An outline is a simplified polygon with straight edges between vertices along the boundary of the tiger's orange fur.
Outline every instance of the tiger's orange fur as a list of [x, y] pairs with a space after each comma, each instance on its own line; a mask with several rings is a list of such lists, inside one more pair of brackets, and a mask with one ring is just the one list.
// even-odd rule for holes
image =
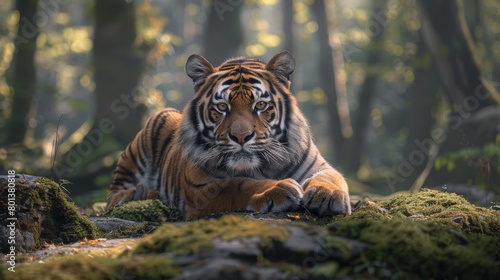
[[310, 211], [323, 216], [351, 212], [347, 183], [341, 174], [328, 164], [320, 154], [314, 144], [306, 121], [290, 91], [289, 77], [295, 67], [295, 61], [289, 52], [284, 51], [275, 55], [268, 64], [254, 58], [237, 58], [229, 60], [215, 68], [205, 58], [194, 54], [187, 60], [186, 71], [194, 83], [195, 97], [181, 113], [174, 109], [167, 108], [153, 115], [120, 157], [116, 168], [107, 201], [107, 209], [131, 200], [158, 198], [179, 210], [181, 215], [187, 219], [203, 217], [212, 213], [244, 209], [257, 212], [284, 211], [305, 207]]

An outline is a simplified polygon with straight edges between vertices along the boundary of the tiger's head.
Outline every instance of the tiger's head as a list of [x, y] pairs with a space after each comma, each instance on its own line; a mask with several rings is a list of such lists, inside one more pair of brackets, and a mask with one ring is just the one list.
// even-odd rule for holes
[[282, 51], [274, 56], [267, 64], [255, 58], [236, 58], [228, 60], [217, 67], [212, 66], [206, 59], [199, 55], [191, 55], [186, 62], [186, 73], [194, 82], [195, 98], [186, 106], [181, 132], [181, 141], [186, 147], [187, 156], [207, 171], [215, 175], [225, 176], [266, 177], [268, 172], [275, 172], [293, 166], [293, 162], [299, 160], [300, 149], [305, 149], [309, 134], [307, 124], [297, 107], [295, 99], [290, 92], [290, 76], [295, 68], [295, 61], [290, 52]]

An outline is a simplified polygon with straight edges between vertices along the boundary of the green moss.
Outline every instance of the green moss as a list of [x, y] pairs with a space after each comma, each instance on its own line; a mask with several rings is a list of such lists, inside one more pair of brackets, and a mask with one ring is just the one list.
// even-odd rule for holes
[[[272, 213], [260, 220], [234, 215], [225, 215], [218, 219], [199, 220], [180, 223], [169, 223], [161, 226], [154, 232], [142, 238], [131, 248], [106, 257], [102, 256], [87, 257], [82, 254], [75, 256], [63, 256], [47, 260], [45, 264], [25, 263], [16, 268], [16, 279], [55, 278], [73, 279], [83, 276], [90, 279], [117, 279], [130, 275], [143, 279], [153, 279], [172, 278], [179, 274], [181, 269], [190, 269], [196, 266], [196, 262], [182, 268], [173, 264], [171, 258], [191, 254], [200, 260], [205, 259], [214, 239], [229, 240], [239, 238], [258, 237], [261, 254], [256, 258], [240, 258], [248, 267], [255, 266], [277, 268], [289, 276], [304, 279], [358, 278], [447, 279], [491, 279], [500, 276], [500, 253], [499, 212], [474, 206], [457, 195], [427, 190], [418, 193], [398, 195], [378, 203], [368, 203], [355, 210], [351, 216], [342, 215], [318, 219], [306, 213]], [[154, 229], [155, 225], [150, 228], [140, 225], [120, 229], [121, 234], [143, 233]], [[292, 227], [300, 227], [310, 240], [287, 240], [291, 232], [297, 234]], [[303, 242], [319, 242], [317, 248], [292, 247], [290, 243]], [[304, 221], [314, 224], [291, 222], [290, 219]], [[327, 223], [328, 231], [322, 224]]]
[[376, 262], [383, 263], [392, 269], [420, 276], [424, 278], [436, 277], [440, 278], [445, 277], [453, 278], [458, 276], [466, 278], [471, 277], [487, 278], [500, 273], [500, 251], [488, 248], [500, 248], [500, 239], [496, 237], [473, 235], [468, 235], [470, 244], [465, 245], [463, 239], [448, 228], [439, 223], [426, 221], [414, 221], [407, 219], [396, 218], [390, 221], [364, 220], [345, 220], [337, 224], [335, 234], [362, 241], [371, 245], [365, 252], [366, 256], [372, 263]]
[[138, 257], [134, 256], [124, 258], [112, 259], [105, 257], [94, 257], [78, 254], [69, 257], [49, 259], [42, 263], [22, 264], [16, 267], [16, 273], [4, 273], [7, 279], [28, 279], [26, 280], [36, 279], [126, 279], [127, 276], [133, 276], [142, 279], [162, 279], [174, 277], [180, 273], [180, 268], [173, 265], [169, 257], [159, 255]]
[[339, 270], [339, 264], [336, 262], [330, 261], [328, 262], [322, 263], [318, 265], [317, 266], [312, 272], [312, 276], [311, 279], [334, 279], [334, 277], [338, 276]]
[[500, 273], [500, 251], [492, 248], [500, 248], [500, 212], [475, 206], [456, 194], [424, 189], [420, 192], [401, 194], [377, 203], [369, 203], [355, 210], [351, 216], [337, 216], [330, 228], [334, 234], [364, 242], [370, 245], [361, 257], [354, 261], [348, 273], [367, 273], [374, 277], [384, 277], [398, 275], [404, 278], [418, 276], [425, 278], [489, 278]]
[[144, 221], [161, 222], [166, 220], [171, 221], [177, 220], [179, 218], [172, 209], [164, 204], [159, 200], [155, 199], [156, 200], [148, 200], [132, 201], [115, 207], [105, 214], [104, 216], [109, 217], [114, 217], [128, 220], [137, 221]]
[[492, 235], [500, 235], [500, 212], [493, 210], [479, 207], [472, 204], [467, 201], [462, 197], [453, 193], [446, 193], [428, 189], [424, 189], [416, 193], [408, 193], [399, 195], [387, 200], [380, 202], [381, 206], [387, 209], [392, 216], [403, 218], [419, 216], [424, 219], [444, 222], [448, 224], [448, 221], [453, 221], [459, 225], [464, 232], [477, 233]]
[[[80, 214], [76, 206], [72, 203], [68, 201], [67, 193], [63, 187], [56, 183], [46, 178], [33, 178], [29, 175], [27, 179], [16, 179], [16, 207], [17, 227], [19, 231], [19, 238], [27, 242], [15, 248], [20, 251], [30, 251], [40, 249], [45, 242], [50, 243], [71, 243], [86, 238], [92, 239], [96, 237], [97, 229], [91, 221], [86, 217]], [[0, 193], [2, 197], [8, 188], [0, 187]]]
[[180, 273], [180, 268], [174, 265], [173, 264], [171, 259], [166, 257], [162, 255], [153, 255], [149, 256], [133, 256], [124, 260], [120, 263], [120, 268], [124, 270], [123, 275], [133, 275], [141, 279], [162, 279], [174, 277]]
[[210, 247], [211, 241], [215, 238], [221, 238], [227, 240], [242, 237], [260, 237], [260, 245], [263, 247], [268, 247], [273, 245], [273, 240], [277, 240], [283, 242], [289, 234], [287, 229], [282, 226], [274, 226], [261, 222], [250, 219], [232, 215], [228, 215], [216, 220], [214, 219], [193, 221], [182, 225], [166, 224], [157, 229], [154, 233], [143, 238], [133, 252], [134, 254], [162, 253], [166, 252], [184, 255], [195, 253]]
[[374, 220], [392, 220], [392, 215], [388, 214], [386, 210], [378, 206], [374, 203], [371, 203], [363, 205], [355, 211], [353, 212], [351, 216], [340, 216], [336, 218], [347, 218], [351, 220], [373, 219]]
[[146, 234], [153, 232], [156, 228], [160, 227], [158, 223], [154, 223], [146, 222], [148, 223], [143, 223], [135, 225], [123, 225], [105, 234], [104, 233], [104, 237], [110, 239], [121, 238], [140, 237]]
[[[281, 261], [271, 260], [262, 256], [259, 256], [257, 260], [256, 265], [260, 266], [261, 267], [270, 267], [277, 268], [285, 272], [289, 275], [298, 276], [295, 278], [301, 279], [305, 279], [307, 278], [307, 274], [303, 271], [303, 269], [300, 264], [296, 264], [285, 261]], [[293, 277], [290, 278], [294, 279]]]
[[[67, 195], [62, 187], [56, 183], [46, 178], [38, 180], [41, 190], [39, 197], [35, 196], [35, 198], [47, 200], [51, 202], [47, 211], [45, 219], [42, 224], [43, 230], [41, 236], [51, 241], [55, 241], [59, 240], [65, 243], [72, 242], [86, 238], [92, 239], [96, 237], [97, 229], [93, 223], [86, 217], [80, 214], [77, 208], [74, 204], [67, 201]], [[37, 202], [33, 201], [32, 203], [36, 203], [39, 205], [43, 205], [41, 201]]]
[[448, 193], [427, 189], [423, 189], [419, 192], [413, 193], [406, 193], [398, 195], [384, 201], [380, 202], [381, 205], [391, 211], [392, 215], [404, 216], [421, 215], [427, 216], [441, 212], [445, 210], [462, 210], [469, 211], [474, 209], [475, 207], [464, 199], [464, 198], [453, 193]]

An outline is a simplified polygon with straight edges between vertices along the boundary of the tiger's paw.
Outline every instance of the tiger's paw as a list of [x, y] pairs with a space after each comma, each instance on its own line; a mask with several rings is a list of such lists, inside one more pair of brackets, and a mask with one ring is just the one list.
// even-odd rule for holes
[[302, 200], [302, 204], [305, 208], [319, 216], [324, 216], [340, 214], [351, 214], [350, 198], [348, 192], [336, 186], [325, 186], [321, 184], [316, 185], [314, 180], [307, 181], [304, 185], [305, 192]]
[[275, 186], [272, 187], [261, 193], [253, 195], [246, 210], [262, 213], [271, 212], [287, 211], [297, 209], [299, 208], [301, 199], [303, 196], [303, 191], [301, 186], [293, 179], [285, 179], [276, 182]]

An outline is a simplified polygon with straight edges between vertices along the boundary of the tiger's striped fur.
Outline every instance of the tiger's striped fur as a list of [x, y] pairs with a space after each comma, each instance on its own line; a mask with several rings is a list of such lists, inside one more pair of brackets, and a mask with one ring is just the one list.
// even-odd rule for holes
[[283, 51], [274, 56], [268, 64], [254, 58], [234, 58], [215, 68], [204, 58], [198, 55], [189, 56], [186, 66], [187, 75], [194, 81], [195, 97], [181, 113], [174, 109], [167, 108], [154, 114], [126, 149], [119, 159], [107, 201], [107, 209], [131, 200], [159, 198], [165, 203], [175, 206], [186, 219], [206, 216], [210, 213], [243, 209], [260, 212], [292, 210], [302, 206], [319, 215], [330, 215], [351, 212], [347, 184], [342, 175], [325, 161], [312, 141], [308, 123], [299, 109], [295, 98], [290, 92], [289, 76], [295, 69], [295, 60], [289, 52]]

